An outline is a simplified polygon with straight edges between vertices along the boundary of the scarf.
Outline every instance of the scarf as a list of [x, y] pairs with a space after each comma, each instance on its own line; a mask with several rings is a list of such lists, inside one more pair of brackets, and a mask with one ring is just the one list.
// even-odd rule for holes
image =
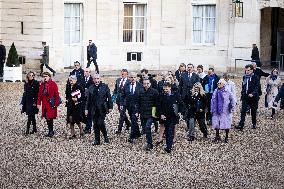
[[43, 95], [48, 96], [48, 92], [49, 94], [48, 89], [48, 82], [44, 81], [43, 94]]
[[209, 93], [211, 93], [212, 88], [214, 80], [215, 80], [215, 74], [209, 76], [209, 81], [208, 85]]
[[225, 90], [225, 87], [221, 87], [223, 88], [218, 88], [215, 100], [216, 104], [216, 108], [215, 106], [217, 114], [219, 115], [223, 112], [224, 100], [223, 94]]
[[249, 74], [246, 74], [244, 79], [244, 83], [242, 84], [247, 85], [248, 80], [251, 80], [251, 77], [255, 74], [253, 73]]
[[275, 81], [277, 79], [277, 75], [272, 75], [271, 77], [272, 81]]

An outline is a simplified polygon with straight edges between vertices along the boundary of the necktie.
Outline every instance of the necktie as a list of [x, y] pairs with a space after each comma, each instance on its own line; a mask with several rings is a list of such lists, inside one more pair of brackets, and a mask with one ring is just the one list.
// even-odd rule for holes
[[131, 94], [134, 94], [134, 84], [131, 84]]
[[124, 78], [122, 79], [121, 80], [119, 87], [121, 90], [123, 87]]

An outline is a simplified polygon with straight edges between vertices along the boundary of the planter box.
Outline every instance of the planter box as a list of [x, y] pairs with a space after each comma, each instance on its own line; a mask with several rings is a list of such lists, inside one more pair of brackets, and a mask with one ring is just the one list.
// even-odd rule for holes
[[7, 67], [5, 66], [3, 70], [4, 74], [3, 76], [3, 80], [4, 82], [9, 81], [14, 81], [12, 82], [18, 81], [22, 81], [22, 65], [18, 66], [20, 67]]

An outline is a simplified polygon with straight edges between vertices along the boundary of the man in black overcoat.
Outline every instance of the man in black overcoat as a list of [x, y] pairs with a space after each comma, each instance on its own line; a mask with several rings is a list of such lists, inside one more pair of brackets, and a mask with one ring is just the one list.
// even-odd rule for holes
[[87, 91], [87, 99], [85, 109], [85, 115], [87, 116], [89, 112], [90, 112], [93, 119], [93, 124], [95, 136], [95, 141], [94, 139], [93, 145], [100, 145], [100, 132], [102, 132], [104, 139], [104, 143], [109, 143], [109, 139], [107, 133], [105, 122], [105, 118], [108, 113], [113, 109], [113, 105], [111, 97], [110, 90], [107, 84], [101, 82], [101, 78], [99, 74], [95, 74], [93, 77], [94, 83], [95, 84], [91, 85]]

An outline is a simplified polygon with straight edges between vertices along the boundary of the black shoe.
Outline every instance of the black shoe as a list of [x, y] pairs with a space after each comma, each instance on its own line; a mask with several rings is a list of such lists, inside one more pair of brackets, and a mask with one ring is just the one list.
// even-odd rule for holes
[[128, 142], [132, 144], [134, 141], [131, 137], [130, 139], [129, 137]]
[[74, 135], [69, 137], [69, 139], [75, 139], [76, 137], [75, 133]]
[[50, 138], [54, 136], [54, 133], [53, 132], [50, 132], [44, 136], [46, 137], [50, 137]]
[[195, 140], [195, 137], [194, 136], [190, 136], [188, 139], [189, 142], [191, 142]]
[[119, 135], [120, 133], [121, 135], [121, 131], [116, 131], [115, 134]]
[[213, 141], [214, 142], [216, 143], [222, 140], [221, 139], [220, 137], [215, 137]]
[[253, 124], [252, 127], [252, 129], [256, 129], [256, 124]]
[[33, 134], [37, 133], [37, 129], [33, 129], [31, 133], [29, 134]]
[[243, 130], [243, 126], [239, 125], [235, 126], [235, 129], [237, 129], [241, 131]]
[[140, 133], [136, 134], [135, 139], [137, 139], [141, 137], [141, 133], [139, 132]]
[[158, 146], [163, 143], [163, 140], [159, 141], [158, 140], [155, 144], [155, 146]]
[[151, 151], [153, 149], [153, 145], [147, 144], [145, 148], [143, 148], [147, 151]]
[[206, 133], [204, 133], [203, 136], [204, 139], [207, 139], [208, 138], [208, 134]]
[[98, 145], [100, 145], [100, 142], [95, 140], [92, 144], [93, 146]]
[[225, 143], [228, 143], [228, 139], [227, 136], [224, 140]]
[[164, 150], [166, 153], [171, 153], [171, 149], [169, 149], [165, 147]]
[[107, 136], [104, 140], [105, 143], [110, 143], [109, 138]]

